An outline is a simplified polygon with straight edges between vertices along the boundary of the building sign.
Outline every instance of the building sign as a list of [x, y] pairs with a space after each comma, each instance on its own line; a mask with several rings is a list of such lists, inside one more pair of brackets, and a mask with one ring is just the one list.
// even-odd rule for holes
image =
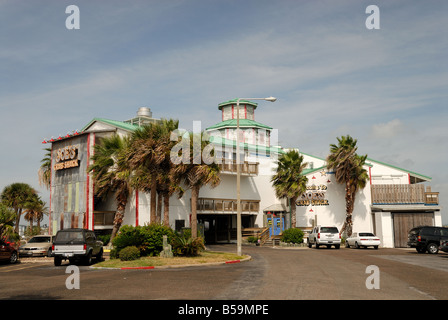
[[54, 166], [54, 170], [56, 171], [69, 168], [77, 167], [79, 166], [78, 151], [78, 146], [66, 146], [68, 147], [61, 148], [56, 151], [56, 163]]
[[311, 205], [316, 206], [325, 206], [329, 205], [328, 199], [326, 199], [326, 194], [327, 186], [325, 185], [310, 185], [312, 186], [307, 186], [307, 192], [303, 194], [302, 193], [301, 199], [296, 200], [296, 205], [299, 206], [307, 206]]

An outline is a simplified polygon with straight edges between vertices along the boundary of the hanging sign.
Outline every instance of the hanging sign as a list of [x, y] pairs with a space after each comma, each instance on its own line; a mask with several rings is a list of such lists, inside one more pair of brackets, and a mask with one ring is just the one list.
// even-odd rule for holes
[[56, 152], [56, 163], [54, 166], [54, 170], [56, 171], [69, 168], [77, 167], [79, 166], [78, 151], [78, 146], [75, 146], [71, 145], [73, 146], [69, 146], [62, 148], [58, 149]]

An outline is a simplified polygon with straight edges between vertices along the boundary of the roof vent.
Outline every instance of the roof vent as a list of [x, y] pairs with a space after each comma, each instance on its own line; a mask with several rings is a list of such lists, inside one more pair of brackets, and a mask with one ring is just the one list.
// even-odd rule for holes
[[140, 116], [152, 118], [152, 113], [150, 108], [148, 107], [141, 107], [138, 109], [137, 116], [142, 117]]

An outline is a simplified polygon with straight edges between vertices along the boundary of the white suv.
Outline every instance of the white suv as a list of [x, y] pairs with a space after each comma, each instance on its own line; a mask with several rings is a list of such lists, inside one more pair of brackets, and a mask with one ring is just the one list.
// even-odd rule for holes
[[333, 226], [315, 226], [309, 235], [308, 240], [308, 246], [310, 249], [314, 243], [317, 250], [320, 245], [326, 245], [329, 249], [333, 244], [337, 250], [340, 248], [341, 241], [341, 237], [337, 227]]

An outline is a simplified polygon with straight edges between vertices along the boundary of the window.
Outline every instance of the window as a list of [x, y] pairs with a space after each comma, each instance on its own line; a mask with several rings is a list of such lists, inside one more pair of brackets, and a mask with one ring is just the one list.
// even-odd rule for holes
[[335, 227], [321, 227], [321, 230], [319, 230], [323, 233], [339, 233], [338, 229]]
[[360, 233], [359, 236], [374, 236], [374, 234], [370, 233]]
[[179, 232], [183, 229], [182, 228], [186, 227], [185, 226], [185, 220], [175, 220], [175, 229], [178, 233]]

